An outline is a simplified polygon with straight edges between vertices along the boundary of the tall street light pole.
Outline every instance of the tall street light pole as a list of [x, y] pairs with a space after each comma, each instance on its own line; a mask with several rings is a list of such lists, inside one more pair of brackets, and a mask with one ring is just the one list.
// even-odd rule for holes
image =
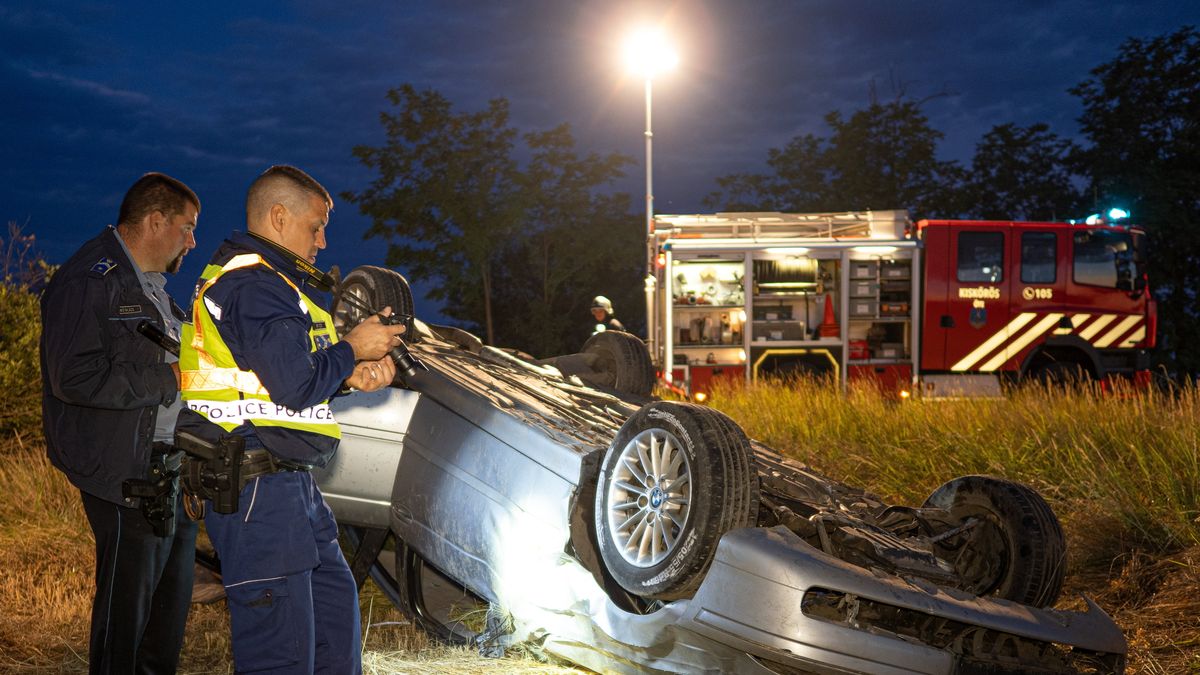
[[657, 342], [656, 335], [657, 329], [654, 309], [655, 287], [655, 259], [653, 223], [652, 116], [652, 84], [654, 76], [674, 68], [678, 61], [678, 56], [674, 49], [657, 30], [643, 28], [630, 35], [625, 44], [625, 59], [627, 68], [634, 73], [643, 77], [645, 85], [645, 107], [646, 185], [645, 203], [646, 225], [646, 280], [647, 337], [651, 354], [655, 354]]
[[678, 64], [678, 56], [674, 49], [658, 30], [643, 28], [630, 35], [625, 44], [625, 61], [629, 70], [644, 78], [645, 92], [646, 190], [646, 214], [647, 274], [653, 274], [653, 249], [652, 245], [653, 227], [652, 128], [652, 84], [654, 76], [672, 69]]
[[652, 77], [647, 75], [645, 79], [645, 158], [646, 191], [645, 200], [647, 265], [646, 270], [648, 275], [653, 275], [654, 271], [653, 231], [652, 146]]

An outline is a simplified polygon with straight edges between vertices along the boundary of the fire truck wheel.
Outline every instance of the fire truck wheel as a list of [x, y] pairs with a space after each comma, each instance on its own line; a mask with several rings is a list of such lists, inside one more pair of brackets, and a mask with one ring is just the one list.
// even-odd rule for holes
[[619, 391], [639, 396], [650, 396], [654, 385], [655, 373], [647, 347], [640, 339], [630, 333], [618, 331], [603, 331], [592, 336], [584, 343], [582, 353], [596, 356], [592, 367], [596, 375], [581, 375], [582, 379], [589, 380], [594, 384], [611, 387]]
[[990, 595], [1038, 607], [1050, 606], [1056, 601], [1061, 591], [1065, 569], [1066, 544], [1060, 524], [1050, 507], [1037, 492], [1025, 485], [997, 477], [972, 475], [956, 478], [939, 487], [925, 502], [925, 506], [946, 510], [958, 526], [965, 526], [964, 531], [938, 544], [939, 553], [946, 559], [952, 561], [964, 584], [964, 589], [979, 595]]
[[[369, 312], [353, 303], [378, 311], [390, 306], [394, 315], [401, 315], [406, 329], [404, 339], [411, 343], [416, 342], [418, 337], [413, 325], [414, 304], [411, 289], [406, 279], [396, 271], [376, 266], [361, 266], [352, 270], [342, 281], [334, 296], [332, 313], [339, 338], [370, 316]], [[347, 295], [353, 299], [349, 303], [346, 299]]]
[[1029, 375], [1030, 381], [1044, 387], [1057, 388], [1063, 388], [1076, 386], [1090, 382], [1093, 378], [1090, 369], [1080, 363], [1069, 361], [1046, 361], [1030, 370]]
[[644, 406], [624, 424], [604, 457], [597, 485], [595, 526], [600, 554], [609, 573], [626, 591], [645, 599], [668, 600], [690, 596], [700, 584], [722, 537], [728, 530], [755, 525], [759, 499], [758, 478], [749, 441], [738, 426], [718, 411], [689, 403], [658, 401]]

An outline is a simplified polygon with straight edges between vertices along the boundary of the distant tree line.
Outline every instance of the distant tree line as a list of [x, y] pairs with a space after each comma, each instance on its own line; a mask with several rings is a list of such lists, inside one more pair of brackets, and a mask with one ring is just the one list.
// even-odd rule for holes
[[539, 357], [578, 351], [588, 334], [590, 299], [603, 294], [632, 317], [641, 306], [642, 224], [632, 213], [629, 195], [606, 191], [633, 159], [619, 154], [580, 153], [568, 126], [521, 135], [510, 125], [508, 101], [493, 99], [483, 111], [458, 113], [442, 94], [405, 85], [387, 94], [394, 110], [380, 115], [387, 139], [382, 147], [356, 146], [354, 154], [378, 176], [366, 189], [344, 195], [374, 222], [367, 235], [388, 241], [387, 264], [433, 284], [430, 299], [443, 302], [443, 314], [480, 334], [488, 344], [519, 348]]
[[[846, 115], [836, 111], [826, 114], [827, 135], [806, 134], [767, 152], [766, 171], [719, 176], [705, 206], [714, 210], [799, 212], [907, 208], [913, 218], [940, 217], [1051, 220], [1079, 217], [1107, 205], [1123, 205], [1150, 231], [1152, 286], [1160, 302], [1160, 354], [1175, 368], [1200, 372], [1200, 33], [1187, 26], [1163, 37], [1125, 40], [1114, 57], [1069, 91], [1082, 102], [1081, 127], [1085, 146], [1056, 135], [1046, 124], [994, 126], [979, 142], [969, 166], [937, 158], [942, 133], [931, 127], [921, 103], [901, 95]], [[484, 333], [489, 343], [518, 347], [540, 356], [577, 350], [591, 297], [602, 292], [613, 299], [627, 325], [642, 325], [642, 232], [629, 196], [608, 190], [632, 159], [621, 155], [581, 155], [567, 126], [521, 136], [509, 126], [507, 100], [495, 99], [480, 113], [455, 113], [442, 95], [406, 85], [388, 94], [395, 111], [381, 114], [388, 141], [380, 148], [357, 146], [354, 154], [379, 176], [365, 191], [347, 194], [374, 223], [367, 236], [388, 240], [388, 263], [434, 283], [432, 299], [444, 302], [446, 315]]]

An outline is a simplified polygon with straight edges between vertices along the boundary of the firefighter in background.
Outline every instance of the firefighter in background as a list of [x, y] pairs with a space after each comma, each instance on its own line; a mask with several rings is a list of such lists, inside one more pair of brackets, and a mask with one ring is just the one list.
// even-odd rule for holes
[[608, 330], [624, 331], [626, 330], [622, 323], [616, 318], [611, 301], [604, 296], [601, 295], [594, 298], [591, 305], [591, 311], [596, 323], [595, 323], [591, 334], [593, 335]]
[[193, 300], [193, 325], [184, 328], [180, 363], [184, 404], [177, 427], [209, 442], [237, 433], [246, 441], [237, 511], [226, 515], [207, 508], [206, 529], [220, 559], [230, 613], [234, 663], [236, 672], [360, 674], [361, 622], [355, 581], [337, 542], [338, 526], [308, 470], [328, 463], [339, 444], [340, 432], [327, 401], [345, 385], [368, 392], [390, 385], [396, 371], [386, 352], [397, 345], [404, 327], [383, 325], [377, 316], [361, 323], [339, 341], [332, 318], [305, 290], [308, 276], [301, 266], [306, 259], [311, 265], [325, 245], [325, 230], [332, 201], [326, 189], [295, 166], [274, 166], [257, 178], [249, 189], [246, 206], [248, 233], [235, 232], [220, 246], [203, 273]]

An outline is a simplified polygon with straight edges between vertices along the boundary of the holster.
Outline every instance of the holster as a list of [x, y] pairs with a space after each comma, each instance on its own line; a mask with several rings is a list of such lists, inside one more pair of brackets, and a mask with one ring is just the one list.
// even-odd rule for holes
[[177, 429], [175, 439], [176, 445], [186, 453], [183, 467], [182, 486], [185, 493], [211, 502], [214, 512], [222, 514], [237, 513], [239, 506], [238, 497], [243, 484], [241, 473], [245, 442], [244, 438], [236, 434], [223, 433], [218, 442], [212, 443], [188, 432]]
[[183, 453], [164, 443], [154, 443], [148, 471], [148, 479], [127, 479], [122, 484], [122, 493], [125, 498], [139, 498], [142, 514], [150, 524], [156, 536], [163, 537], [173, 536], [175, 528], [176, 501]]

